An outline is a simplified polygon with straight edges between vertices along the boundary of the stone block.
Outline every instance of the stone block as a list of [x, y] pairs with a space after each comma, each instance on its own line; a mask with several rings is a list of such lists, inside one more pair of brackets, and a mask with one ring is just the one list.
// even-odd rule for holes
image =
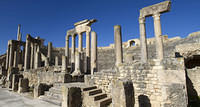
[[52, 87], [53, 86], [42, 83], [37, 84], [34, 88], [34, 98], [36, 98], [40, 96], [40, 95], [44, 95], [44, 92], [50, 90], [48, 89]]

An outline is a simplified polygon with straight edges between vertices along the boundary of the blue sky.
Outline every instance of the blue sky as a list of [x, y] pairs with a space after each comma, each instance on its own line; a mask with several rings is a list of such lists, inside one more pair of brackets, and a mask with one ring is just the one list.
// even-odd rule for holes
[[[123, 41], [135, 38], [139, 38], [139, 26], [138, 21], [139, 13], [139, 9], [162, 1], [164, 0], [0, 0], [0, 38], [0, 55], [6, 52], [7, 45], [7, 41], [13, 39], [17, 39], [17, 25], [21, 23], [22, 35], [24, 41], [27, 33], [34, 37], [39, 36], [42, 38], [45, 38], [45, 44], [50, 41], [53, 42], [53, 46], [58, 47], [65, 47], [65, 39], [66, 31], [74, 27], [73, 24], [76, 22], [86, 19], [96, 19], [99, 21], [92, 25], [92, 29], [97, 32], [98, 38], [98, 46], [107, 46], [111, 43], [113, 43], [114, 37], [113, 25], [122, 25], [122, 37]], [[166, 34], [170, 37], [178, 36], [185, 37], [191, 32], [195, 32], [200, 30], [200, 11], [200, 0], [172, 0], [172, 7], [170, 12], [161, 15], [162, 34]], [[149, 16], [146, 20], [147, 37], [154, 37], [153, 18]], [[85, 36], [84, 39], [84, 47], [85, 45]]]

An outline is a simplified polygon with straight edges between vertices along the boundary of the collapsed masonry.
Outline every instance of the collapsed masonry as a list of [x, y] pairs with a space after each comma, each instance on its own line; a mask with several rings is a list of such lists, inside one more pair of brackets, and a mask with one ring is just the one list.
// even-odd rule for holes
[[[173, 106], [182, 107], [186, 107], [197, 102], [198, 95], [200, 92], [198, 81], [198, 71], [200, 63], [199, 50], [200, 33], [192, 34], [184, 39], [177, 37], [170, 39], [162, 35], [160, 19], [160, 14], [169, 11], [171, 2], [169, 1], [165, 1], [154, 5], [146, 7], [140, 10], [139, 25], [140, 23], [140, 40], [138, 39], [131, 40], [126, 43], [122, 43], [121, 26], [119, 25], [114, 26], [114, 37], [115, 39], [114, 46], [108, 47], [97, 47], [97, 34], [92, 30], [91, 26], [96, 20], [94, 19], [81, 21], [74, 24], [74, 28], [67, 31], [66, 38], [66, 44], [65, 48], [57, 48], [53, 47], [50, 41], [46, 47], [44, 44], [44, 40], [38, 37], [34, 38], [29, 35], [26, 36], [26, 40], [24, 43], [21, 38], [20, 24], [18, 28], [18, 39], [8, 41], [8, 45], [7, 54], [0, 56], [0, 60], [1, 82], [4, 86], [20, 93], [32, 90], [35, 98], [39, 98], [46, 101], [65, 107], [79, 107], [83, 106], [88, 107], [154, 107], [169, 107]], [[154, 21], [155, 38], [151, 39], [146, 39], [145, 18], [153, 15]], [[83, 48], [83, 33], [86, 33], [86, 48]], [[78, 49], [76, 49], [76, 44], [75, 42], [78, 35]], [[137, 44], [132, 47], [130, 45], [133, 41]], [[70, 38], [71, 36], [71, 48], [69, 48]], [[186, 49], [183, 47], [191, 47]]]

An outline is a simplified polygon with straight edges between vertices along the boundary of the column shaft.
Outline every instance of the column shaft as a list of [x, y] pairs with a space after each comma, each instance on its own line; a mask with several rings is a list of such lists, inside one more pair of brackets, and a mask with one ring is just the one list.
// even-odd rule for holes
[[76, 45], [75, 41], [76, 43], [75, 39], [75, 35], [72, 36], [72, 40], [71, 53], [71, 63], [75, 63], [75, 54], [76, 46], [74, 45]]
[[24, 70], [26, 70], [30, 69], [30, 43], [29, 36], [31, 35], [27, 35], [26, 44], [25, 48], [25, 52], [24, 65]]
[[145, 19], [145, 17], [141, 17], [139, 18], [140, 30], [140, 39], [141, 53], [141, 62], [143, 63], [147, 63], [148, 56], [147, 49], [146, 34]]
[[47, 55], [49, 59], [49, 64], [51, 64], [52, 56], [52, 42], [49, 42], [48, 45], [48, 55]]
[[66, 42], [65, 51], [65, 56], [69, 57], [69, 36], [67, 34], [66, 38]]
[[90, 71], [90, 32], [88, 31], [86, 31], [86, 54], [85, 67], [85, 73], [89, 73]]
[[10, 50], [10, 46], [8, 41], [8, 45], [6, 58], [6, 69], [8, 69], [9, 64], [9, 60]]
[[82, 34], [80, 33], [78, 34], [79, 40], [78, 39], [79, 42], [78, 47], [79, 45], [78, 50], [80, 52], [82, 52], [82, 44], [83, 46], [82, 41]]
[[115, 48], [116, 60], [116, 64], [115, 65], [117, 66], [122, 63], [123, 63], [123, 56], [122, 43], [121, 30], [121, 26], [120, 25], [116, 25], [115, 27], [114, 25], [114, 34], [115, 38], [114, 36], [115, 40]]
[[16, 69], [18, 66], [18, 59], [19, 55], [18, 57], [18, 51], [14, 51], [14, 64], [13, 65]]
[[96, 32], [91, 32], [91, 75], [95, 74], [93, 73], [96, 72], [97, 72], [97, 37]]
[[154, 28], [156, 43], [156, 49], [157, 55], [157, 59], [162, 60], [164, 58], [163, 47], [162, 34], [161, 27], [160, 18], [160, 14], [158, 13], [153, 15], [154, 21]]
[[12, 43], [11, 42], [10, 49], [9, 62], [9, 67], [13, 67], [13, 65], [14, 59], [13, 61], [14, 57], [14, 48]]
[[56, 66], [60, 65], [58, 63], [58, 56], [56, 56], [55, 59], [55, 66]]

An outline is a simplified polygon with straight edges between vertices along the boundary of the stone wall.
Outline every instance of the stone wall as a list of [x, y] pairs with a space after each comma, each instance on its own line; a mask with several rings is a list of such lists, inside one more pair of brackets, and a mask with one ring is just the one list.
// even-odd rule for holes
[[[148, 70], [139, 69], [135, 69], [133, 65], [131, 63], [130, 65], [126, 64], [127, 65], [123, 65], [117, 69], [113, 70], [109, 70], [102, 72], [95, 73], [95, 75], [86, 77], [87, 78], [91, 78], [91, 80], [87, 79], [85, 79], [87, 83], [92, 84], [97, 86], [101, 89], [106, 93], [110, 94], [110, 96], [114, 96], [111, 93], [113, 89], [113, 87], [111, 87], [119, 82], [116, 81], [131, 80], [131, 82], [132, 80], [135, 99], [135, 107], [139, 106], [141, 102], [141, 97], [145, 97], [147, 101], [148, 99], [149, 101], [151, 106], [154, 107], [167, 107], [171, 106], [184, 107], [187, 105], [187, 99], [186, 82], [185, 84], [186, 79], [184, 67], [175, 67], [175, 70], [173, 70], [172, 71], [173, 67], [171, 69], [171, 71], [169, 67], [167, 70], [151, 70], [152, 68]], [[178, 103], [181, 102], [183, 103]]]
[[187, 75], [190, 80], [192, 83], [193, 88], [194, 88], [198, 95], [199, 97], [200, 95], [200, 78], [199, 80], [200, 76], [200, 68], [198, 67], [197, 67], [193, 69], [187, 69]]
[[50, 85], [56, 82], [61, 82], [63, 83], [65, 79], [65, 74], [60, 72], [45, 72], [40, 69], [41, 70], [31, 70], [22, 72], [24, 77], [24, 78], [28, 78], [29, 80], [29, 86], [35, 86], [38, 82], [43, 83]]

